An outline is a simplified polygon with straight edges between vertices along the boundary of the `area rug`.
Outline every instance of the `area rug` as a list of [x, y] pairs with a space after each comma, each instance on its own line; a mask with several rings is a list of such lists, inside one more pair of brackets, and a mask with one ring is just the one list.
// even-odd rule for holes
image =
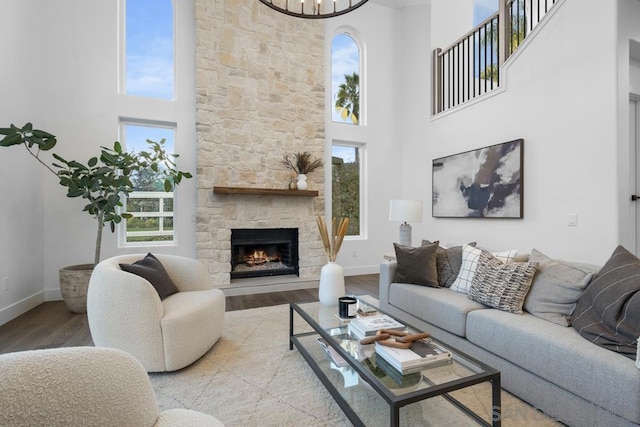
[[[288, 350], [289, 305], [227, 312], [224, 334], [212, 349], [192, 365], [177, 372], [149, 374], [161, 409], [186, 408], [211, 414], [228, 426], [349, 426], [350, 422], [296, 349]], [[431, 399], [429, 404], [414, 405], [400, 413], [402, 425], [460, 426], [477, 425], [454, 410], [443, 400]], [[507, 392], [502, 391], [503, 425], [534, 426], [558, 424]], [[480, 414], [485, 420], [490, 420], [490, 388], [488, 384], [481, 384], [457, 393], [456, 397]], [[367, 425], [388, 425], [388, 413], [382, 405], [372, 403], [371, 411], [380, 411], [381, 416], [368, 417]], [[358, 394], [364, 400], [374, 401], [375, 395], [372, 390], [362, 387]], [[295, 325], [304, 324], [300, 319]]]

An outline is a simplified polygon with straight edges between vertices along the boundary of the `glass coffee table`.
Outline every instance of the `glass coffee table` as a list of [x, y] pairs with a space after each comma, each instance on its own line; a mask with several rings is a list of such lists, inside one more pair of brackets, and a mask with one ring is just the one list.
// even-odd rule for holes
[[[500, 372], [470, 357], [446, 344], [434, 339], [452, 353], [453, 362], [427, 367], [419, 372], [403, 375], [383, 362], [377, 363], [374, 345], [360, 345], [358, 339], [348, 332], [348, 322], [336, 317], [337, 307], [324, 307], [318, 302], [290, 303], [290, 350], [295, 346], [333, 397], [350, 421], [357, 426], [387, 426], [412, 425], [466, 425], [473, 424], [501, 426], [501, 401]], [[482, 402], [481, 407], [491, 404], [490, 414], [484, 418], [459, 400], [454, 394], [465, 393], [465, 389], [484, 382], [491, 383], [491, 402]], [[339, 362], [334, 362], [320, 341], [331, 347]], [[387, 314], [376, 308], [377, 300], [370, 298], [360, 300], [377, 309], [378, 313]], [[410, 332], [422, 332], [402, 321]], [[472, 394], [474, 400], [485, 397], [486, 393], [481, 398]]]

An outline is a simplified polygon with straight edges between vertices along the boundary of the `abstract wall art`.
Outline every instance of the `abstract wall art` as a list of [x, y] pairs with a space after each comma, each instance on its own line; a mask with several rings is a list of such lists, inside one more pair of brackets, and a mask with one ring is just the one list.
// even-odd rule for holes
[[519, 139], [432, 160], [432, 217], [507, 218], [523, 218], [523, 167], [524, 139]]

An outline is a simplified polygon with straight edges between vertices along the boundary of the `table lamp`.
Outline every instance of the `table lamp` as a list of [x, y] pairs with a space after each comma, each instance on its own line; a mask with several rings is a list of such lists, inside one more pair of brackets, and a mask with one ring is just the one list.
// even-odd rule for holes
[[401, 221], [399, 236], [399, 244], [407, 246], [411, 246], [412, 241], [411, 230], [411, 225], [407, 222], [420, 223], [422, 218], [422, 200], [412, 200], [394, 199], [390, 201], [390, 206], [389, 221]]

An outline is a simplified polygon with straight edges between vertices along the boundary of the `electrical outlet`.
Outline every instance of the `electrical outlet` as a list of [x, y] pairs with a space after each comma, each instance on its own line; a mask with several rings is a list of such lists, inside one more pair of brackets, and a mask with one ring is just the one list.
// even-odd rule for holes
[[2, 283], [2, 287], [3, 291], [8, 291], [9, 287], [9, 277], [7, 276], [3, 278]]
[[577, 214], [568, 214], [568, 226], [577, 226]]

